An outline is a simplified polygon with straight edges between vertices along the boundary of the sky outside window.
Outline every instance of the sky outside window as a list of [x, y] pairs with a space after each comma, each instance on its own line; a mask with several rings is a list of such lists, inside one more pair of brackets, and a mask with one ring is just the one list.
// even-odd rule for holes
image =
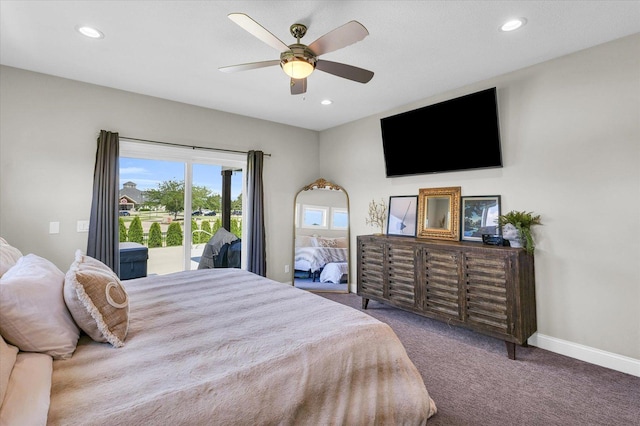
[[[172, 180], [179, 181], [184, 181], [184, 163], [167, 161], [120, 157], [120, 173], [119, 188], [122, 188], [124, 183], [130, 181], [136, 183], [136, 188], [142, 191], [150, 189], [157, 189], [161, 182]], [[222, 167], [217, 165], [193, 164], [193, 185], [206, 187], [216, 194], [221, 194], [222, 188]], [[235, 200], [242, 191], [242, 185], [241, 172], [234, 172], [231, 182], [231, 198]]]

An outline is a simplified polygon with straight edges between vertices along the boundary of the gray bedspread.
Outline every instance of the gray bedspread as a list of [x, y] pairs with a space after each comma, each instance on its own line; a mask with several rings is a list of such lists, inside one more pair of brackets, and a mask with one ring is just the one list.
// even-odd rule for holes
[[72, 359], [54, 361], [48, 425], [410, 425], [425, 424], [435, 408], [422, 379], [394, 332], [385, 324], [359, 311], [305, 291], [238, 269], [205, 269], [123, 281], [130, 298], [130, 328], [123, 348], [115, 348], [106, 343], [95, 343], [83, 335]]

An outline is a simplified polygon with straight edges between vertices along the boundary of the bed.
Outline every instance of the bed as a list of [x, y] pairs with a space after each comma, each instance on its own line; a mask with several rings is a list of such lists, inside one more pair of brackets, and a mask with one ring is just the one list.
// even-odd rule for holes
[[[176, 425], [222, 424], [227, 425], [307, 425], [424, 424], [437, 410], [418, 372], [392, 328], [362, 312], [299, 289], [238, 269], [204, 269], [121, 281], [104, 270], [106, 266], [78, 251], [69, 271], [63, 273], [43, 259], [33, 255], [22, 256], [0, 279], [3, 293], [0, 315], [1, 394], [0, 424], [97, 425], [169, 424]], [[25, 262], [30, 273], [44, 270], [56, 276], [44, 286], [42, 273], [31, 284], [38, 297], [48, 301], [47, 320], [31, 325], [43, 341], [51, 334], [47, 327], [70, 327], [69, 318], [79, 327], [48, 338], [62, 339], [62, 343], [40, 342], [41, 347], [24, 351], [20, 346], [29, 344], [12, 334], [11, 321], [30, 321], [24, 318], [6, 318], [13, 313], [19, 317], [11, 300], [32, 292], [16, 291], [25, 287]], [[77, 313], [75, 296], [94, 307]], [[36, 356], [39, 360], [25, 371], [24, 362], [15, 359]], [[92, 294], [93, 281], [110, 282]], [[54, 313], [53, 307], [61, 302], [69, 311]], [[30, 301], [20, 300], [22, 311]], [[56, 294], [50, 290], [57, 285], [61, 287]], [[106, 295], [109, 303], [99, 298]], [[13, 272], [22, 266], [22, 273]]]
[[335, 238], [309, 237], [302, 236], [296, 238], [294, 261], [294, 267], [296, 271], [300, 271], [307, 272], [315, 279], [326, 265], [330, 263], [344, 263], [348, 261], [348, 248], [346, 238], [340, 237]]
[[319, 277], [319, 281], [322, 283], [333, 283], [337, 284], [342, 283], [348, 283], [348, 262], [339, 262], [337, 263], [327, 263], [322, 270]]

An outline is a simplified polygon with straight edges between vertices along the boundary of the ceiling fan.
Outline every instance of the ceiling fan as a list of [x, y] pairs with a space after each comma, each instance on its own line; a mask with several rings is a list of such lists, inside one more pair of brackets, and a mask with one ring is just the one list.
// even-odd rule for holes
[[372, 78], [374, 73], [368, 70], [341, 63], [320, 59], [319, 56], [339, 49], [364, 39], [369, 33], [363, 25], [356, 21], [351, 21], [327, 33], [316, 40], [309, 45], [301, 44], [300, 39], [306, 34], [307, 28], [304, 24], [297, 23], [290, 26], [290, 31], [293, 37], [297, 39], [296, 43], [287, 45], [247, 15], [242, 13], [233, 13], [228, 15], [231, 20], [262, 41], [280, 52], [280, 59], [220, 67], [219, 70], [223, 72], [235, 72], [279, 65], [290, 78], [290, 89], [292, 95], [305, 93], [307, 88], [307, 77], [316, 69], [343, 78], [362, 83], [368, 83]]

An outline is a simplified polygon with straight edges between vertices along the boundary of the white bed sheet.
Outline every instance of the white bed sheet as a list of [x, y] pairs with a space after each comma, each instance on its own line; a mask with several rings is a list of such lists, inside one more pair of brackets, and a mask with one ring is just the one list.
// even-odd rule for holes
[[49, 406], [52, 375], [52, 357], [48, 355], [39, 353], [19, 352], [12, 370], [4, 399], [0, 408], [0, 426], [21, 426], [42, 425], [46, 423]]
[[296, 270], [316, 272], [321, 270], [327, 263], [332, 263], [347, 262], [348, 254], [348, 248], [322, 247], [298, 247], [295, 249], [294, 264]]
[[348, 274], [348, 264], [345, 262], [338, 263], [329, 263], [325, 265], [320, 274], [319, 280], [324, 283], [328, 282], [333, 283], [340, 283], [344, 280], [341, 279]]

